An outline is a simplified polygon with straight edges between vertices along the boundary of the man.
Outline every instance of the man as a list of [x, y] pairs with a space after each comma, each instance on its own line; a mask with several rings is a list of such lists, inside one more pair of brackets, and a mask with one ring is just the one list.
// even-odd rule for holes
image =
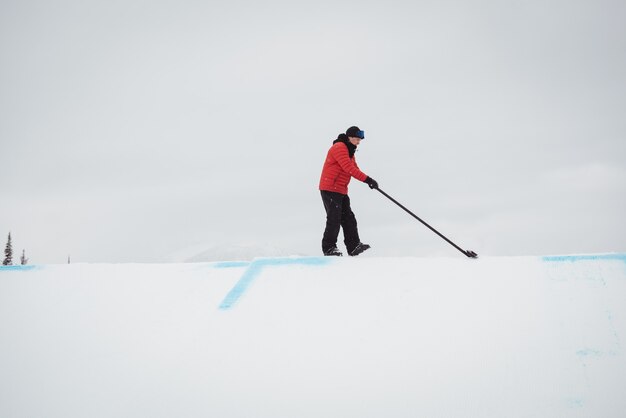
[[351, 126], [344, 134], [340, 134], [328, 151], [321, 175], [319, 187], [326, 212], [326, 225], [322, 241], [322, 249], [325, 256], [343, 256], [337, 247], [337, 240], [340, 228], [343, 228], [344, 242], [349, 256], [355, 256], [370, 248], [370, 245], [361, 243], [359, 237], [356, 218], [350, 207], [350, 200], [348, 194], [348, 185], [352, 177], [368, 184], [371, 189], [377, 189], [378, 185], [376, 181], [361, 171], [357, 165], [354, 154], [359, 144], [364, 138], [364, 132], [356, 126]]

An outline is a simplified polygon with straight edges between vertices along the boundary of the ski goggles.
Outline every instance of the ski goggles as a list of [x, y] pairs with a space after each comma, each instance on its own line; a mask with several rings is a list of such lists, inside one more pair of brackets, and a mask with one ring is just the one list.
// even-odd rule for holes
[[360, 138], [360, 139], [364, 139], [365, 138], [365, 134], [363, 130], [359, 130], [356, 134], [356, 136]]

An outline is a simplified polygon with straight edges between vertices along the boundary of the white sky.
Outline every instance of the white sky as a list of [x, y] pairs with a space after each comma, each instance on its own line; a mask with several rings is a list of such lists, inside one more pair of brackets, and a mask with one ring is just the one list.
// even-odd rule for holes
[[[75, 262], [171, 261], [178, 255], [225, 244], [280, 247], [289, 253], [319, 254], [325, 216], [317, 187], [324, 156], [336, 135], [355, 123], [367, 133], [357, 154], [358, 164], [388, 192], [462, 247], [487, 255], [514, 255], [626, 251], [626, 4], [622, 1], [435, 1], [407, 2], [335, 1], [298, 2], [212, 1], [10, 1], [0, 3], [0, 244], [4, 247], [7, 232], [12, 231], [16, 254], [24, 248], [33, 263]], [[372, 244], [377, 255], [420, 255], [453, 254], [455, 250], [366, 185], [353, 181], [349, 190], [363, 241]]]

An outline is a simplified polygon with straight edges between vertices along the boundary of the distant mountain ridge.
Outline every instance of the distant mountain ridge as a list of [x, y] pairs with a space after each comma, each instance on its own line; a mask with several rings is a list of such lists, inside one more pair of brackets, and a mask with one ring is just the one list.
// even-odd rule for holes
[[260, 245], [226, 245], [224, 246], [215, 246], [197, 253], [190, 257], [186, 258], [182, 261], [191, 263], [219, 261], [247, 261], [252, 260], [257, 257], [281, 257], [293, 255], [298, 255], [270, 245], [258, 246]]

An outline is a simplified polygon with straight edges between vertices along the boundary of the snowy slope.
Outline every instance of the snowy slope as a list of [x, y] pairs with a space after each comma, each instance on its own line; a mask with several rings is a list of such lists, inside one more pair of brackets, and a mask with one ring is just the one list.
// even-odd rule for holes
[[0, 268], [0, 417], [285, 417], [622, 417], [626, 408], [626, 354], [626, 254], [606, 255], [550, 257], [438, 258], [265, 258], [247, 262], [147, 265], [56, 265]]

